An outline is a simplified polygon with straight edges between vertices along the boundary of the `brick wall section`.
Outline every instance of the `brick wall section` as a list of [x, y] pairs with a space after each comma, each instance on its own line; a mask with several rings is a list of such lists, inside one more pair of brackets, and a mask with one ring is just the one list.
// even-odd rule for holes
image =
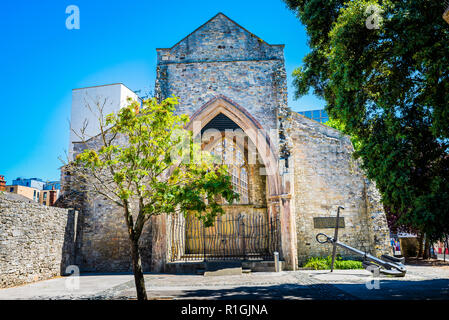
[[[348, 136], [343, 135], [338, 131], [314, 121], [293, 113], [293, 151], [290, 160], [294, 168], [294, 175], [295, 193], [294, 197], [296, 212], [298, 261], [302, 264], [309, 256], [325, 256], [331, 254], [331, 246], [327, 244], [319, 244], [315, 239], [316, 234], [322, 232], [332, 236], [334, 232], [333, 228], [319, 229], [314, 228], [313, 217], [335, 217], [338, 205], [342, 205], [345, 209], [340, 212], [345, 220], [345, 228], [339, 230], [339, 240], [353, 247], [378, 255], [389, 252], [389, 231], [378, 193], [374, 185], [367, 180], [358, 164], [352, 157], [353, 147]], [[348, 256], [348, 252], [338, 248], [338, 252], [343, 256]]]
[[0, 288], [8, 287], [51, 278], [59, 275], [64, 272], [66, 266], [72, 264], [73, 244], [74, 211], [66, 209], [44, 206], [40, 204], [8, 199], [4, 195], [0, 195]]

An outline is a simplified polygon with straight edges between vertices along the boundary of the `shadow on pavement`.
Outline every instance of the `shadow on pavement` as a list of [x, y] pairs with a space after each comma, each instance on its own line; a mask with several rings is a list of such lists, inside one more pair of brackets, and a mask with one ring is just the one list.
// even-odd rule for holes
[[264, 300], [268, 299], [279, 300], [360, 300], [449, 300], [449, 279], [435, 279], [431, 280], [415, 281], [393, 280], [379, 280], [378, 289], [372, 280], [370, 290], [365, 283], [352, 284], [346, 283], [302, 285], [294, 284], [285, 284], [265, 286], [246, 286], [227, 288], [211, 289], [203, 289], [185, 290], [177, 295], [175, 299], [201, 299], [234, 300], [246, 299], [253, 300]]
[[214, 289], [204, 289], [186, 290], [176, 296], [176, 299], [199, 299], [230, 300], [289, 300], [297, 299], [302, 300], [352, 300], [357, 298], [345, 293], [331, 285], [326, 284], [310, 285], [286, 284], [279, 284], [281, 285], [259, 286], [248, 286]]
[[360, 299], [373, 300], [449, 300], [449, 279], [434, 279], [430, 280], [413, 281], [399, 280], [379, 280], [378, 287], [374, 281], [370, 281], [371, 289], [368, 289], [365, 283], [353, 284], [341, 283], [343, 284], [334, 284], [338, 289], [357, 297]]

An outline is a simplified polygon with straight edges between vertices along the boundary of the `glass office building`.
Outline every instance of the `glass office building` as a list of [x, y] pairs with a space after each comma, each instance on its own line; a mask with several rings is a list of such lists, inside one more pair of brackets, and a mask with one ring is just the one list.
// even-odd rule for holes
[[329, 118], [325, 110], [323, 109], [318, 109], [316, 110], [302, 111], [298, 113], [306, 117], [321, 123], [324, 123], [328, 121], [330, 119]]

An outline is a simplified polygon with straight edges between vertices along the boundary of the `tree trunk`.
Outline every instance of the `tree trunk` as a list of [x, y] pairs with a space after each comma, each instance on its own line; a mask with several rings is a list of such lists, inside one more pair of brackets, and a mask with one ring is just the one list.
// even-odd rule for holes
[[421, 257], [422, 257], [423, 253], [423, 247], [424, 237], [422, 233], [421, 232], [418, 238], [418, 243], [419, 247], [418, 245], [417, 259]]
[[429, 239], [426, 235], [425, 242], [425, 244], [423, 254], [423, 259], [429, 259], [430, 244]]
[[131, 252], [132, 256], [133, 270], [137, 295], [137, 299], [140, 300], [147, 300], [147, 296], [144, 279], [141, 261], [140, 251], [139, 250], [138, 240], [132, 239], [131, 240]]

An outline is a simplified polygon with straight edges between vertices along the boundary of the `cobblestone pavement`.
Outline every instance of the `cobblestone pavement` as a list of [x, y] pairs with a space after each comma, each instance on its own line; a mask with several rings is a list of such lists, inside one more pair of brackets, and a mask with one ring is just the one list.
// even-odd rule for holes
[[[328, 271], [302, 271], [273, 273], [259, 273], [225, 276], [217, 276], [207, 277], [196, 275], [146, 274], [145, 278], [149, 297], [153, 299], [268, 299], [335, 300], [382, 299], [449, 299], [449, 267], [428, 267], [408, 266], [407, 275], [403, 278], [373, 278], [370, 273], [364, 270], [335, 270], [332, 274]], [[67, 278], [57, 278], [14, 288], [0, 289], [0, 299], [136, 299], [133, 276], [128, 274], [112, 275], [84, 274], [80, 278], [80, 289], [71, 291], [66, 288]]]

